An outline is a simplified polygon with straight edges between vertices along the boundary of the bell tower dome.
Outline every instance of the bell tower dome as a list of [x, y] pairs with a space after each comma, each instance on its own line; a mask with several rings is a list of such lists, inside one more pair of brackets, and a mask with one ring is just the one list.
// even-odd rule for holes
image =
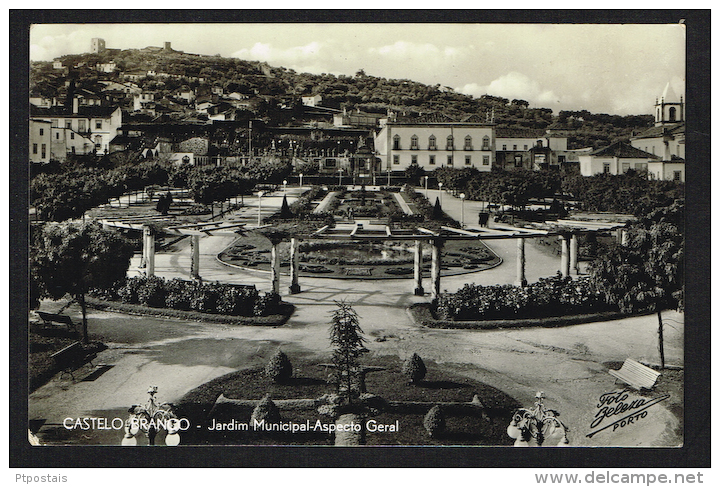
[[677, 123], [685, 121], [684, 116], [684, 102], [682, 96], [678, 97], [668, 81], [660, 99], [656, 99], [655, 108], [655, 125], [658, 126]]

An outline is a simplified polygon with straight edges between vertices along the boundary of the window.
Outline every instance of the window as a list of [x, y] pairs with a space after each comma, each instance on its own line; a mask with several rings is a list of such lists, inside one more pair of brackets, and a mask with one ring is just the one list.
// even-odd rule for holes
[[411, 140], [411, 150], [418, 150], [418, 138], [416, 135], [412, 135]]
[[417, 157], [417, 155], [411, 155], [411, 165], [413, 165], [417, 166], [418, 162]]
[[399, 135], [395, 135], [393, 138], [393, 150], [399, 150], [401, 149], [400, 144], [400, 137]]
[[517, 146], [515, 143], [513, 146], [513, 150], [516, 151], [517, 150]]
[[482, 162], [483, 166], [489, 166], [490, 164], [490, 156], [483, 156], [483, 158]]
[[52, 119], [51, 122], [51, 127], [55, 128], [59, 127], [59, 120], [57, 119]]
[[630, 169], [630, 163], [628, 162], [623, 162], [622, 165], [622, 172], [625, 173]]
[[437, 148], [436, 142], [436, 138], [434, 135], [430, 135], [428, 142], [428, 149], [431, 150], [436, 150]]
[[400, 161], [399, 155], [393, 155], [393, 164], [395, 165], [399, 165]]
[[98, 129], [102, 129], [102, 120], [96, 120], [95, 124], [95, 128]]
[[515, 166], [516, 168], [520, 168], [523, 167], [522, 155], [516, 155], [515, 158]]
[[38, 151], [38, 145], [37, 143], [33, 143], [32, 153], [35, 155], [37, 155]]
[[452, 155], [448, 155], [447, 158], [447, 164], [448, 166], [452, 166], [453, 164], [453, 157]]
[[675, 121], [676, 119], [676, 108], [674, 107], [670, 107], [669, 110], [669, 121]]
[[44, 158], [46, 157], [46, 144], [42, 144], [41, 149], [42, 150], [41, 157]]
[[503, 144], [502, 146], [502, 150], [505, 151], [507, 150], [507, 144]]
[[[464, 142], [464, 150], [468, 151], [472, 151], [473, 150], [472, 141], [472, 137], [468, 135], [468, 136], [465, 137]], [[485, 143], [485, 141], [483, 138], [483, 143]]]
[[565, 155], [558, 155], [558, 163], [561, 164], [565, 163], [566, 162], [566, 158]]
[[527, 151], [528, 150], [528, 146], [526, 143], [523, 147], [523, 150]]
[[452, 135], [449, 135], [446, 140], [446, 150], [454, 150], [454, 139]]
[[329, 158], [325, 160], [325, 167], [328, 168], [334, 168], [337, 166], [337, 162], [336, 159]]
[[70, 139], [73, 140], [74, 140], [74, 132], [70, 132]]
[[488, 136], [484, 136], [482, 140], [482, 150], [490, 150], [490, 139]]
[[681, 171], [674, 171], [673, 174], [673, 181], [681, 181]]
[[44, 130], [45, 129], [41, 128], [39, 130], [39, 135], [42, 136], [44, 135]]
[[603, 162], [603, 173], [608, 174], [610, 173], [610, 164], [609, 162], [605, 162], [604, 164]]
[[66, 128], [72, 128], [72, 122], [71, 120], [67, 120], [65, 124]]
[[86, 128], [86, 120], [79, 120], [78, 123], [78, 131], [82, 133], [87, 131]]
[[471, 160], [471, 156], [467, 155], [465, 157], [465, 164], [466, 166], [470, 166], [472, 164]]
[[435, 159], [435, 155], [430, 155], [429, 158], [429, 165], [434, 165], [436, 164]]
[[537, 140], [536, 143], [536, 147], [541, 148], [543, 148], [544, 144], [543, 146], [543, 141], [541, 140]]
[[635, 163], [635, 170], [639, 172], [647, 172], [648, 168], [648, 164], [645, 162], [646, 163], [638, 162], [640, 163]]
[[59, 138], [60, 132], [56, 132], [56, 140], [59, 140], [60, 136]]

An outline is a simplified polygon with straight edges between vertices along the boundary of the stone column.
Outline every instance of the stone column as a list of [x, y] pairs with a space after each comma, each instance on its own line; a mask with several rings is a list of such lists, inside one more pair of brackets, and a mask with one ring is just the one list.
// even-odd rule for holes
[[200, 279], [199, 271], [200, 269], [200, 235], [191, 235], [191, 270], [190, 274], [193, 279]]
[[563, 277], [568, 277], [570, 272], [569, 251], [569, 242], [566, 234], [559, 236], [561, 244], [561, 268], [560, 270]]
[[301, 292], [301, 288], [298, 281], [299, 277], [299, 247], [300, 243], [299, 239], [295, 238], [291, 238], [290, 245], [290, 272], [291, 284], [289, 288], [291, 294], [296, 294]]
[[570, 240], [569, 245], [569, 268], [570, 274], [576, 276], [579, 274], [578, 261], [578, 243], [577, 234], [573, 233]]
[[422, 241], [418, 240], [415, 243], [414, 268], [414, 279], [415, 285], [414, 294], [418, 296], [424, 296], [424, 290], [422, 284], [422, 254], [423, 248]]
[[280, 294], [280, 259], [278, 246], [280, 242], [272, 244], [271, 255], [271, 287], [273, 293]]
[[517, 262], [516, 280], [515, 285], [518, 286], [525, 287], [527, 284], [525, 273], [525, 265], [526, 261], [525, 254], [525, 238], [517, 238], [517, 245], [516, 264]]
[[149, 277], [154, 275], [155, 249], [155, 240], [153, 230], [148, 226], [143, 226], [143, 260], [146, 270], [146, 276]]
[[440, 293], [440, 282], [441, 260], [442, 241], [439, 239], [434, 239], [432, 243], [432, 255], [431, 278], [432, 283], [431, 286], [431, 295], [432, 299], [438, 298]]
[[629, 243], [629, 234], [627, 229], [625, 228], [621, 228], [620, 230], [619, 228], [620, 238], [620, 244], [623, 246], [627, 246]]

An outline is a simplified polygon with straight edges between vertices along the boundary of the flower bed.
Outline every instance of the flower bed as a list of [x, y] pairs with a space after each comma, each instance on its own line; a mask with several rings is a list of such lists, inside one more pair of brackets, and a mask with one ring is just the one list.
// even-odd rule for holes
[[460, 321], [465, 320], [489, 320], [530, 319], [569, 315], [575, 315], [613, 311], [618, 311], [605, 303], [601, 295], [593, 286], [588, 278], [573, 279], [569, 277], [563, 277], [559, 274], [524, 287], [505, 285], [486, 286], [467, 284], [455, 293], [444, 293], [439, 296], [436, 309], [437, 317], [442, 320]]
[[237, 316], [265, 316], [277, 313], [280, 302], [278, 294], [270, 293], [260, 296], [255, 286], [241, 286], [219, 283], [204, 283], [193, 281], [187, 281], [177, 278], [168, 281], [158, 276], [129, 278], [110, 289], [97, 289], [90, 292], [90, 296], [108, 301], [117, 301], [130, 304], [138, 304], [151, 307]]

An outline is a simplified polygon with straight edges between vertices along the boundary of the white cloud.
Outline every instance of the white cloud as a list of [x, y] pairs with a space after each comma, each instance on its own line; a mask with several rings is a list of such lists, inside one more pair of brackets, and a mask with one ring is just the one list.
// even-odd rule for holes
[[459, 92], [476, 97], [484, 95], [498, 96], [510, 99], [520, 99], [528, 101], [531, 106], [552, 108], [555, 112], [561, 103], [564, 105], [570, 102], [569, 96], [559, 96], [552, 90], [545, 89], [536, 81], [524, 74], [514, 71], [512, 71], [492, 81], [487, 85], [481, 85], [477, 83], [470, 83], [455, 89]]
[[282, 48], [276, 47], [269, 43], [256, 42], [252, 47], [241, 49], [231, 54], [232, 57], [275, 63], [289, 67], [288, 65], [295, 65], [296, 63], [312, 61], [319, 57], [323, 49], [323, 45], [315, 40], [305, 45]]

